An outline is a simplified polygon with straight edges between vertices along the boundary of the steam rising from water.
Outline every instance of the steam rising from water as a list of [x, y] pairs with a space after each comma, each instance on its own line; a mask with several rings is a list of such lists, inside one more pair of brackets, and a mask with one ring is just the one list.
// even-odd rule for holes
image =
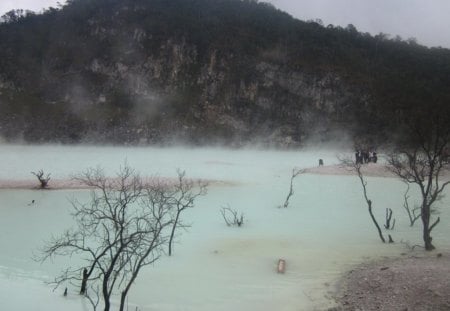
[[[113, 174], [124, 159], [144, 175], [176, 176], [176, 168], [185, 169], [188, 177], [228, 181], [212, 185], [207, 195], [198, 201], [195, 208], [185, 213], [185, 221], [193, 226], [178, 237], [174, 257], [165, 257], [143, 271], [130, 293], [129, 302], [131, 309], [168, 311], [182, 309], [195, 311], [226, 310], [322, 310], [332, 306], [333, 302], [327, 299], [334, 283], [341, 274], [367, 258], [374, 259], [384, 255], [397, 256], [406, 250], [401, 244], [382, 245], [372, 227], [357, 178], [353, 176], [331, 176], [302, 174], [296, 178], [289, 208], [281, 209], [277, 208], [285, 199], [289, 186], [292, 167], [315, 167], [321, 157], [327, 166], [336, 162], [335, 151], [320, 149], [304, 151], [287, 151], [244, 149], [236, 150], [217, 148], [143, 148], [76, 146], [13, 146], [2, 144], [0, 148], [0, 162], [9, 164], [0, 171], [0, 178], [16, 179], [31, 178], [30, 170], [42, 169], [52, 173], [52, 178], [65, 178], [86, 168], [100, 164], [108, 174]], [[31, 252], [52, 234], [56, 234], [71, 226], [70, 207], [66, 197], [75, 197], [83, 202], [89, 199], [88, 191], [56, 191], [0, 190], [0, 297], [4, 307], [10, 310], [24, 310], [30, 300], [35, 305], [44, 297], [46, 311], [60, 310], [77, 311], [84, 310], [76, 288], [69, 286], [69, 299], [64, 302], [60, 292], [53, 292], [37, 280], [50, 280], [69, 264], [74, 266], [81, 262], [76, 258], [60, 258], [51, 263], [40, 265], [30, 260]], [[397, 241], [403, 239], [415, 244], [420, 243], [420, 227], [411, 228], [402, 208], [403, 183], [389, 178], [368, 178], [368, 192], [373, 201], [376, 217], [383, 220], [385, 207], [393, 208], [397, 228], [391, 233]], [[227, 204], [245, 214], [245, 225], [241, 228], [231, 228], [224, 225], [219, 209]], [[435, 228], [434, 241], [441, 250], [450, 249], [448, 225]], [[279, 258], [286, 259], [286, 274], [276, 274], [276, 265]], [[450, 222], [450, 212], [443, 208], [440, 215], [442, 224]], [[27, 300], [17, 293], [19, 289], [27, 294]], [[448, 205], [448, 198], [442, 205]], [[28, 205], [34, 199], [35, 205]]]

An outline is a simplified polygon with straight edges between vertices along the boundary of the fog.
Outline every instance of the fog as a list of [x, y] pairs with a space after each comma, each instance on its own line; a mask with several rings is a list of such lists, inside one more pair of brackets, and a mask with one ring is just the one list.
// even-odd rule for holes
[[[62, 295], [64, 287], [54, 291], [43, 282], [52, 280], [63, 268], [80, 264], [77, 258], [59, 258], [41, 265], [30, 258], [52, 234], [58, 234], [73, 224], [68, 199], [74, 197], [83, 202], [89, 201], [88, 190], [42, 190], [5, 188], [7, 181], [34, 180], [30, 172], [41, 169], [52, 174], [49, 186], [54, 188], [60, 179], [65, 179], [86, 168], [101, 165], [111, 176], [125, 161], [144, 175], [156, 175], [162, 177], [175, 177], [177, 167], [186, 170], [187, 177], [217, 181], [209, 186], [208, 194], [197, 201], [196, 207], [185, 212], [183, 220], [193, 226], [178, 235], [173, 257], [163, 257], [154, 264], [144, 269], [131, 290], [128, 303], [130, 310], [196, 310], [323, 310], [334, 305], [332, 297], [339, 277], [362, 262], [389, 256], [400, 256], [408, 250], [400, 241], [421, 245], [420, 226], [409, 227], [409, 221], [402, 207], [404, 184], [392, 178], [367, 177], [369, 196], [373, 201], [375, 214], [381, 224], [384, 220], [385, 208], [393, 208], [396, 228], [389, 232], [397, 243], [381, 244], [368, 214], [359, 182], [355, 176], [301, 174], [294, 181], [294, 192], [288, 208], [276, 208], [284, 202], [289, 189], [292, 168], [316, 167], [321, 157], [327, 166], [337, 162], [336, 155], [343, 150], [311, 149], [300, 151], [289, 151], [246, 149], [233, 150], [220, 148], [184, 148], [65, 146], [30, 146], [1, 144], [0, 149], [0, 161], [5, 164], [0, 172], [3, 188], [0, 192], [0, 298], [3, 307], [9, 310], [59, 310], [78, 311], [90, 309], [88, 302], [77, 295], [78, 289], [68, 284], [69, 294], [65, 299]], [[433, 231], [433, 241], [440, 251], [450, 250], [449, 229], [450, 214], [448, 209], [440, 208], [441, 223]], [[240, 228], [226, 227], [220, 212], [221, 207], [229, 205], [245, 215], [245, 225]], [[277, 274], [276, 268], [279, 259], [286, 259], [286, 274]], [[449, 205], [448, 198], [439, 205]], [[418, 199], [417, 194], [412, 193], [412, 200]]]

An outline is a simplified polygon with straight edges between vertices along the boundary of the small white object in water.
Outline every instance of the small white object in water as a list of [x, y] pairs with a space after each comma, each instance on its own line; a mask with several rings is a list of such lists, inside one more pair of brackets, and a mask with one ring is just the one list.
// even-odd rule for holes
[[279, 259], [277, 268], [277, 272], [280, 273], [284, 273], [285, 271], [286, 263], [284, 259]]

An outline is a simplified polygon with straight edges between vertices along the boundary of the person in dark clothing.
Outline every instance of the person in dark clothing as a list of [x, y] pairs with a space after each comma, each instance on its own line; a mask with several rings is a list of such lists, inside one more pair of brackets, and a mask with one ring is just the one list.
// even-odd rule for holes
[[363, 159], [362, 163], [368, 163], [369, 161], [369, 156], [368, 152], [364, 150], [362, 153], [362, 157]]

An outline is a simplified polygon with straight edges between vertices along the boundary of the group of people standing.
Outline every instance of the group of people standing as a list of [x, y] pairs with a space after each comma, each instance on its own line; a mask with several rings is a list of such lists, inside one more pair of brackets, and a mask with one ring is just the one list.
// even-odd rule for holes
[[355, 154], [355, 155], [356, 164], [363, 164], [371, 162], [376, 163], [377, 163], [378, 158], [377, 157], [377, 153], [374, 151], [369, 151], [369, 152], [365, 150], [357, 150]]

